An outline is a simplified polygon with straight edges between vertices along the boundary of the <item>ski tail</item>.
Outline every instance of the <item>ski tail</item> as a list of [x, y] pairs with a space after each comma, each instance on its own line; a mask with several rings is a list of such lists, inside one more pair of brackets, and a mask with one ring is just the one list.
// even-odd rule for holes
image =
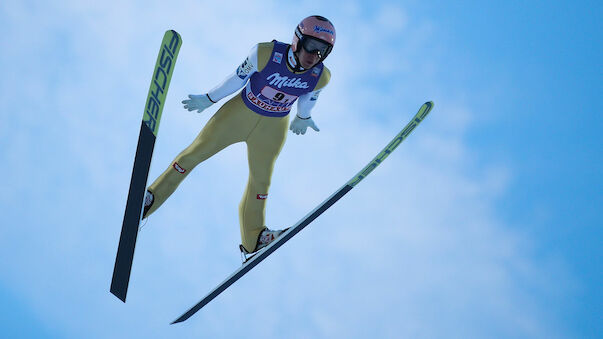
[[182, 42], [180, 35], [173, 30], [169, 30], [164, 35], [158, 57], [155, 66], [142, 120], [129, 190], [117, 253], [110, 290], [117, 297], [125, 303], [127, 293], [139, 224], [143, 207], [143, 202], [151, 161], [160, 120], [164, 104], [173, 72], [174, 67]]
[[170, 324], [174, 324], [182, 322], [188, 319], [248, 272], [312, 222], [344, 196], [366, 177], [398, 147], [408, 136], [423, 120], [429, 113], [434, 106], [433, 102], [429, 101], [422, 105], [418, 112], [413, 118], [405, 127], [375, 158], [356, 175], [298, 222], [266, 247], [258, 252], [227, 278], [222, 283], [217, 286], [199, 302]]

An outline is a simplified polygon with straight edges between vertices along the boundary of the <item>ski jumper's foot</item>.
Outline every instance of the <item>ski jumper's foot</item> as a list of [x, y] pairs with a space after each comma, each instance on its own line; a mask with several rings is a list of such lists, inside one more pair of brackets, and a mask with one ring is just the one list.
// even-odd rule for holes
[[147, 190], [145, 194], [144, 201], [144, 206], [142, 219], [145, 219], [147, 215], [148, 212], [152, 206], [154, 201], [154, 197], [153, 193], [148, 190]]
[[258, 251], [267, 246], [285, 232], [290, 228], [288, 228], [281, 230], [272, 230], [265, 228], [259, 235], [255, 250], [251, 252], [247, 251], [243, 245], [238, 245], [241, 252], [243, 263], [244, 263], [251, 259], [254, 255], [258, 253]]

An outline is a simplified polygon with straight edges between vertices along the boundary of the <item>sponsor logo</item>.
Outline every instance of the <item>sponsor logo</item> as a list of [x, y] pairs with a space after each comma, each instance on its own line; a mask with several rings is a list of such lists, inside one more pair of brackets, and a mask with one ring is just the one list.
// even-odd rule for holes
[[329, 34], [334, 35], [334, 32], [331, 30], [321, 26], [316, 25], [314, 26], [314, 30], [317, 34], [318, 33], [324, 32]]
[[237, 73], [238, 78], [244, 79], [249, 75], [253, 67], [248, 58], [237, 68], [236, 74]]
[[315, 77], [319, 77], [318, 76], [320, 73], [320, 69], [318, 67], [314, 67], [312, 71], [311, 76]]
[[316, 101], [318, 98], [321, 91], [322, 90], [316, 90], [318, 91], [314, 91], [310, 99], [310, 101]]
[[274, 73], [267, 77], [267, 80], [270, 81], [269, 85], [275, 86], [279, 88], [286, 87], [298, 88], [305, 89], [309, 88], [308, 83], [301, 81], [301, 78], [290, 78], [286, 76], [282, 76], [278, 73]]
[[176, 162], [174, 162], [173, 167], [175, 170], [181, 174], [184, 174], [186, 171], [187, 170], [183, 168]]
[[411, 133], [426, 116], [429, 112], [431, 108], [432, 102], [421, 107], [422, 112], [420, 112], [421, 114], [417, 117], [409, 123], [399, 135], [387, 145], [385, 149], [366, 167], [357, 175], [358, 176], [351, 181], [347, 184], [353, 187], [369, 174], [391, 153], [397, 148], [399, 144], [403, 142], [406, 137]]
[[275, 52], [274, 55], [273, 60], [272, 58], [273, 62], [279, 63], [277, 64], [281, 64], [283, 56], [283, 54], [278, 52]]
[[156, 135], [158, 126], [158, 121], [163, 107], [163, 103], [169, 83], [169, 78], [171, 74], [174, 61], [174, 56], [181, 42], [178, 35], [174, 34], [168, 44], [163, 44], [153, 77], [145, 109], [144, 121], [154, 134]]
[[252, 93], [250, 90], [246, 95], [247, 99], [254, 105], [263, 110], [271, 112], [288, 112], [291, 110], [291, 106], [293, 102], [278, 106], [269, 104], [269, 103], [263, 101]]
[[257, 194], [257, 199], [262, 200], [268, 199], [267, 198], [268, 194]]

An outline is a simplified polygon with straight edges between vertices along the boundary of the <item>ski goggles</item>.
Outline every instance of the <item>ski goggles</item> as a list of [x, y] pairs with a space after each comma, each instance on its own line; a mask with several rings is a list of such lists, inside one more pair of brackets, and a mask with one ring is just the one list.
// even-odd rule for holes
[[302, 40], [302, 48], [307, 52], [313, 54], [317, 53], [322, 60], [331, 52], [332, 46], [326, 42], [321, 40], [305, 36]]

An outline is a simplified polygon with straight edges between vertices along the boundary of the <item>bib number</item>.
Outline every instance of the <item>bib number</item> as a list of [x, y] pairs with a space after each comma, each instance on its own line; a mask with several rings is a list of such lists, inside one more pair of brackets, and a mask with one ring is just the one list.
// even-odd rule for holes
[[263, 97], [268, 98], [272, 101], [271, 104], [281, 106], [287, 106], [288, 103], [291, 103], [297, 99], [297, 96], [290, 95], [279, 91], [269, 86], [266, 86], [262, 89], [261, 94]]

